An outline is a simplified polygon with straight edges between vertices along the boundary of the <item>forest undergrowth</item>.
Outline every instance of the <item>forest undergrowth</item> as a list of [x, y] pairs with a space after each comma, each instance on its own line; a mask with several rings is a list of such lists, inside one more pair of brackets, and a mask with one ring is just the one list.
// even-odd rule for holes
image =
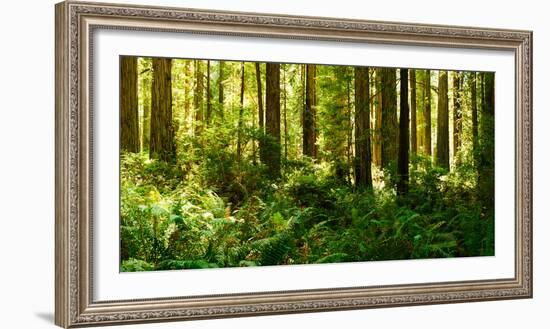
[[450, 172], [434, 166], [428, 157], [416, 156], [411, 159], [408, 194], [397, 197], [395, 190], [395, 165], [389, 165], [383, 171], [373, 170], [374, 189], [355, 188], [351, 181], [351, 175], [337, 175], [335, 166], [326, 162], [319, 164], [306, 157], [298, 161], [282, 161], [282, 176], [273, 178], [265, 166], [256, 161], [237, 161], [235, 154], [214, 143], [207, 147], [196, 148], [177, 159], [176, 165], [150, 158], [146, 153], [125, 153], [121, 155], [121, 271], [138, 271], [302, 264], [494, 255], [494, 223], [492, 210], [483, 207], [476, 184], [476, 170], [465, 161], [457, 168]]

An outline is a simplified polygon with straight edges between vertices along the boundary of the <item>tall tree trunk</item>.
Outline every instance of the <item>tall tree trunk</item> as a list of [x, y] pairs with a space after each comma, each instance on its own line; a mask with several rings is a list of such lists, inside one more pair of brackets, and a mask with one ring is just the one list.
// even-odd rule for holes
[[191, 85], [190, 76], [189, 78], [190, 72], [190, 61], [186, 59], [184, 67], [184, 73], [183, 94], [184, 94], [183, 98], [184, 102], [183, 106], [184, 110], [183, 117], [183, 122], [187, 133], [190, 126], [188, 126], [190, 111], [190, 103]]
[[255, 62], [256, 86], [257, 93], [258, 113], [258, 119], [260, 135], [259, 142], [259, 148], [260, 162], [264, 163], [266, 162], [265, 143], [264, 115], [263, 96], [262, 88], [261, 71], [261, 67], [259, 62]]
[[219, 66], [218, 87], [218, 95], [219, 113], [221, 118], [223, 119], [224, 117], [224, 87], [223, 83], [224, 77], [224, 61], [219, 61]]
[[470, 75], [470, 92], [471, 106], [472, 128], [472, 151], [474, 158], [475, 167], [478, 167], [479, 140], [478, 133], [478, 120], [477, 97], [477, 81], [476, 72], [472, 72]]
[[283, 83], [282, 81], [283, 89], [283, 112], [284, 134], [284, 156], [285, 162], [288, 158], [288, 136], [287, 115], [287, 99], [286, 78], [287, 64], [282, 64], [283, 68]]
[[381, 77], [382, 93], [382, 127], [381, 131], [382, 143], [381, 149], [382, 157], [382, 166], [385, 167], [392, 161], [396, 161], [397, 157], [398, 127], [397, 120], [397, 104], [396, 81], [396, 69], [388, 68], [383, 68]]
[[207, 62], [207, 75], [206, 100], [206, 116], [205, 120], [207, 125], [210, 124], [211, 116], [211, 68], [211, 64], [209, 59]]
[[347, 68], [346, 71], [346, 104], [347, 114], [346, 112], [347, 120], [347, 127], [346, 131], [347, 137], [347, 148], [346, 152], [347, 158], [347, 165], [348, 171], [353, 170], [352, 159], [352, 150], [353, 126], [352, 117], [351, 94], [351, 79], [348, 79], [347, 74]]
[[195, 78], [195, 86], [193, 104], [194, 105], [195, 117], [194, 127], [195, 135], [198, 136], [202, 133], [203, 118], [204, 118], [202, 106], [203, 104], [203, 90], [204, 86], [202, 69], [201, 60], [194, 60]]
[[[303, 128], [304, 126], [304, 117], [306, 102], [306, 91], [307, 69], [307, 65], [303, 64], [299, 64], [300, 76], [300, 103], [301, 105], [300, 124]], [[302, 140], [300, 145], [302, 146], [302, 154], [306, 154], [304, 153], [303, 140], [303, 130], [302, 133]]]
[[408, 92], [408, 70], [402, 68], [400, 71], [400, 108], [399, 131], [399, 141], [398, 164], [398, 173], [397, 194], [402, 195], [406, 194], [408, 190], [408, 183], [409, 175], [408, 171], [409, 159], [409, 115]]
[[410, 129], [411, 149], [411, 153], [416, 156], [417, 150], [417, 123], [416, 106], [417, 102], [416, 91], [416, 70], [410, 70], [410, 122]]
[[140, 150], [138, 100], [138, 84], [137, 61], [137, 57], [131, 56], [122, 56], [120, 62], [120, 137], [120, 148], [124, 151], [138, 153]]
[[316, 154], [315, 150], [316, 136], [315, 126], [316, 114], [315, 104], [316, 102], [316, 65], [306, 65], [305, 92], [305, 105], [303, 115], [303, 154], [310, 157], [315, 158]]
[[381, 144], [382, 140], [381, 134], [382, 130], [382, 98], [381, 69], [376, 67], [375, 72], [375, 86], [376, 94], [375, 101], [376, 105], [375, 114], [374, 126], [373, 141], [373, 161], [378, 168], [382, 168]]
[[481, 73], [483, 81], [482, 107], [481, 112], [479, 153], [480, 190], [482, 193], [482, 197], [485, 201], [487, 208], [494, 204], [494, 102], [494, 73], [485, 72]]
[[438, 96], [437, 132], [436, 162], [437, 165], [448, 170], [449, 168], [449, 120], [448, 97], [448, 75], [446, 71], [439, 71]]
[[151, 105], [151, 91], [152, 71], [151, 67], [152, 63], [150, 58], [142, 58], [139, 60], [143, 61], [144, 65], [142, 65], [147, 67], [146, 72], [142, 72], [141, 82], [139, 86], [141, 97], [143, 104], [143, 118], [141, 126], [142, 130], [142, 140], [141, 151], [149, 151], [150, 135], [150, 127]]
[[[374, 154], [376, 151], [376, 147], [374, 144], [374, 135], [376, 131], [376, 116], [374, 95], [376, 95], [375, 82], [374, 71], [377, 70], [373, 68], [369, 68], [369, 109], [370, 115], [369, 119], [370, 123], [369, 128], [370, 146], [371, 162], [371, 170], [374, 163], [375, 163]], [[372, 175], [372, 169], [371, 171], [371, 177]]]
[[417, 154], [419, 153], [424, 154], [425, 145], [424, 138], [425, 138], [424, 133], [424, 110], [425, 100], [423, 84], [424, 84], [424, 70], [417, 70], [416, 73], [417, 83], [416, 87], [417, 95], [417, 99], [416, 103], [417, 109], [416, 113], [417, 127]]
[[357, 186], [372, 188], [371, 160], [370, 125], [370, 101], [369, 78], [369, 71], [367, 67], [355, 67], [355, 182]]
[[261, 70], [260, 63], [256, 61], [255, 65], [256, 79], [257, 88], [258, 110], [259, 129], [263, 132], [264, 128], [264, 117], [263, 98], [262, 87], [261, 74]]
[[265, 159], [270, 174], [274, 177], [280, 177], [280, 160], [281, 156], [280, 137], [280, 64], [272, 63], [266, 63], [266, 120], [265, 124], [266, 128], [266, 134], [268, 139], [266, 144]]
[[454, 72], [453, 77], [453, 155], [456, 159], [457, 154], [460, 149], [461, 145], [462, 126], [462, 122], [461, 95], [461, 72]]
[[242, 120], [244, 108], [244, 102], [245, 80], [245, 63], [241, 61], [241, 80], [240, 99], [240, 103], [238, 120], [237, 137], [237, 157], [239, 162], [241, 161], [242, 155]]
[[316, 66], [314, 72], [314, 74], [313, 98], [312, 102], [313, 120], [314, 141], [313, 144], [313, 157], [317, 159], [319, 154], [318, 153], [318, 149], [317, 140], [318, 136], [317, 119], [317, 106], [318, 102], [317, 85], [317, 72], [318, 68]]
[[426, 69], [424, 79], [424, 109], [423, 113], [424, 129], [424, 145], [425, 143], [424, 153], [429, 156], [433, 155], [432, 154], [431, 127], [432, 124], [431, 119], [431, 71]]
[[160, 159], [165, 161], [169, 161], [173, 160], [175, 154], [174, 143], [174, 132], [172, 124], [172, 93], [171, 70], [172, 64], [171, 59], [163, 58], [153, 58], [152, 102], [151, 115], [150, 157]]
[[[150, 139], [150, 125], [151, 107], [151, 103], [150, 96], [145, 103], [144, 101], [143, 112], [142, 129], [142, 138], [141, 151], [143, 152], [148, 151], [149, 147]], [[147, 89], [151, 90], [150, 83], [147, 87]]]

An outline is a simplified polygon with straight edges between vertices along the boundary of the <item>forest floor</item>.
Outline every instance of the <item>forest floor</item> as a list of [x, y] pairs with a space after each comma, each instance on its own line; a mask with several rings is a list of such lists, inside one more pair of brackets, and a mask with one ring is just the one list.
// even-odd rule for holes
[[391, 166], [383, 171], [375, 170], [375, 189], [357, 189], [347, 177], [336, 178], [334, 167], [327, 164], [317, 164], [308, 159], [283, 163], [282, 176], [275, 179], [269, 177], [264, 166], [248, 161], [237, 166], [230, 153], [221, 149], [215, 154], [204, 154], [202, 163], [179, 161], [177, 165], [149, 159], [146, 154], [122, 154], [121, 162], [121, 271], [130, 271], [325, 263], [494, 255], [494, 226], [493, 209], [484, 207], [475, 184], [475, 174], [468, 168], [450, 173], [432, 165], [429, 159], [421, 157], [412, 158], [408, 194], [398, 197], [395, 193], [395, 177]]

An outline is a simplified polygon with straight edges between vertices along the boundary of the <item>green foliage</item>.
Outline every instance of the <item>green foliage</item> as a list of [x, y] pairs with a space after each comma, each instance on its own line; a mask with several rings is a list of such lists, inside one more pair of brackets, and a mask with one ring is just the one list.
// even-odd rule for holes
[[125, 260], [122, 262], [121, 267], [121, 271], [124, 272], [129, 272], [148, 271], [152, 270], [155, 268], [153, 264], [148, 263], [142, 260], [139, 260], [131, 258], [132, 259]]
[[[306, 160], [287, 164], [282, 179], [263, 186], [257, 182], [271, 181], [260, 166], [246, 165], [237, 168], [233, 161], [216, 161], [207, 159], [232, 157], [223, 151], [206, 148], [200, 151], [207, 160], [201, 165], [196, 165], [185, 173], [168, 171], [163, 165], [139, 155], [124, 155], [122, 159], [121, 258], [123, 271], [194, 269], [203, 268], [362, 261], [489, 255], [494, 253], [493, 229], [492, 220], [479, 221], [483, 216], [483, 207], [478, 199], [471, 165], [466, 161], [455, 171], [448, 172], [432, 165], [429, 158], [418, 156], [411, 160], [409, 193], [398, 201], [393, 188], [386, 187], [373, 190], [355, 190], [353, 186], [342, 184], [332, 175], [332, 167]], [[242, 185], [237, 191], [227, 187], [232, 179]], [[391, 167], [386, 172], [387, 185], [391, 184]], [[159, 186], [158, 176], [163, 176], [164, 186]], [[230, 194], [243, 191], [238, 199]], [[217, 168], [218, 175], [214, 176], [211, 166]]]
[[217, 264], [213, 263], [208, 263], [207, 261], [203, 260], [166, 260], [159, 263], [156, 269], [159, 270], [166, 270], [189, 269], [197, 269], [214, 268], [218, 268]]
[[[354, 71], [352, 67], [316, 65], [315, 123], [317, 154], [314, 159], [302, 155], [303, 111], [305, 99], [305, 64], [285, 64], [281, 66], [281, 139], [271, 137], [259, 125], [255, 63], [245, 63], [243, 101], [241, 107], [241, 62], [224, 62], [222, 80], [219, 61], [211, 61], [209, 97], [207, 86], [206, 60], [172, 60], [172, 118], [176, 156], [172, 163], [149, 159], [147, 137], [151, 98], [152, 62], [149, 58], [139, 60], [139, 108], [141, 154], [121, 153], [120, 164], [120, 207], [121, 271], [170, 270], [345, 262], [494, 255], [494, 158], [490, 156], [494, 148], [494, 120], [479, 101], [478, 141], [474, 143], [472, 118], [469, 109], [476, 100], [463, 91], [461, 149], [454, 153], [450, 171], [438, 168], [430, 156], [411, 154], [408, 193], [398, 197], [395, 190], [397, 180], [396, 159], [391, 159], [382, 169], [372, 163], [374, 188], [355, 188], [353, 169], [355, 146]], [[262, 161], [264, 155], [281, 151], [281, 173], [271, 172]], [[380, 109], [379, 98], [381, 89], [377, 86], [371, 90], [373, 124]], [[420, 136], [424, 96], [417, 84], [418, 132]], [[372, 131], [373, 153], [385, 130]], [[261, 64], [261, 83], [266, 111], [265, 64]], [[433, 146], [435, 145], [436, 119], [432, 121]], [[377, 71], [371, 78], [371, 87], [376, 84]], [[210, 119], [206, 119], [207, 104], [211, 106]], [[474, 82], [475, 76], [465, 80], [468, 85]], [[432, 98], [432, 112], [438, 103]], [[238, 141], [242, 152], [236, 154]], [[223, 102], [218, 98], [223, 88]], [[201, 71], [197, 70], [196, 63], [201, 63]]]

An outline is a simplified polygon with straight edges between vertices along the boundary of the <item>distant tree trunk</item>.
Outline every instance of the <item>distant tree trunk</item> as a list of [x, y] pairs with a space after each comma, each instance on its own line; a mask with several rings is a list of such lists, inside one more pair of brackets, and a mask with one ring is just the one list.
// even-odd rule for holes
[[302, 140], [300, 144], [302, 147], [302, 154], [304, 154], [303, 141], [304, 116], [306, 103], [306, 89], [307, 69], [307, 65], [303, 64], [301, 64], [300, 66], [299, 64], [300, 76], [300, 89], [299, 87], [300, 93], [300, 99], [301, 109], [300, 120], [300, 124], [302, 127]]
[[237, 138], [237, 157], [239, 162], [241, 161], [242, 155], [242, 120], [244, 108], [244, 101], [245, 79], [245, 63], [241, 61], [241, 79], [240, 100], [239, 115], [238, 119]]
[[150, 127], [151, 105], [151, 78], [152, 74], [151, 65], [151, 58], [142, 58], [142, 60], [148, 68], [148, 72], [141, 72], [145, 75], [142, 79], [140, 87], [141, 98], [143, 101], [143, 109], [142, 132], [142, 140], [141, 151], [149, 151], [150, 135]]
[[417, 126], [416, 103], [417, 99], [416, 94], [416, 70], [410, 70], [410, 122], [410, 129], [411, 149], [411, 153], [416, 156], [417, 150]]
[[122, 56], [120, 62], [120, 137], [120, 148], [124, 151], [136, 153], [140, 151], [139, 124], [138, 109], [138, 84], [137, 61], [137, 57], [131, 56]]
[[305, 104], [303, 116], [303, 154], [310, 157], [315, 158], [316, 154], [315, 153], [316, 133], [315, 129], [316, 111], [315, 107], [316, 103], [316, 65], [306, 65], [305, 98]]
[[[485, 100], [485, 82], [484, 73], [480, 72], [478, 76], [479, 77], [480, 93], [479, 97], [480, 99], [480, 108], [481, 114], [480, 116], [483, 121], [485, 108], [486, 107]], [[482, 157], [482, 151], [480, 150], [478, 153], [478, 188], [481, 184], [481, 180], [482, 181], [480, 176], [482, 172], [483, 171], [481, 167]], [[480, 149], [482, 149], [484, 145], [482, 145], [484, 141], [481, 139], [479, 142]], [[483, 124], [481, 124], [481, 125], [480, 130], [483, 130]], [[481, 131], [481, 136], [483, 139], [483, 131]], [[479, 118], [478, 116], [478, 120], [479, 122]]]
[[261, 135], [259, 139], [259, 150], [260, 162], [265, 163], [266, 161], [266, 155], [265, 138], [264, 117], [263, 94], [262, 90], [261, 69], [260, 62], [256, 62], [255, 65], [256, 80], [256, 84], [258, 107], [258, 120], [260, 133]]
[[437, 165], [448, 170], [449, 168], [449, 120], [448, 97], [448, 75], [446, 71], [439, 71], [438, 96], [437, 132], [436, 162]]
[[461, 96], [461, 79], [460, 72], [454, 72], [453, 77], [453, 155], [455, 158], [461, 146], [462, 125], [462, 121]]
[[373, 162], [378, 168], [382, 168], [381, 144], [382, 118], [382, 108], [381, 75], [381, 69], [377, 68], [373, 70], [375, 70], [375, 79], [376, 101], [374, 125], [373, 140]]
[[[151, 107], [151, 103], [150, 99], [144, 103], [143, 110], [142, 131], [142, 142], [141, 149], [143, 152], [148, 151], [149, 147], [150, 139], [150, 123]], [[148, 89], [150, 89], [150, 86], [148, 86]]]
[[287, 160], [288, 156], [288, 136], [287, 115], [287, 99], [286, 78], [286, 71], [287, 69], [286, 64], [282, 64], [283, 68], [283, 83], [282, 81], [283, 89], [283, 112], [284, 134], [284, 157], [285, 161]]
[[184, 73], [183, 94], [184, 94], [183, 98], [184, 102], [183, 107], [184, 108], [183, 117], [184, 126], [186, 127], [186, 131], [188, 131], [188, 125], [190, 110], [190, 97], [191, 89], [190, 84], [191, 86], [189, 74], [190, 76], [190, 61], [185, 61], [184, 69]]
[[416, 103], [417, 112], [416, 110], [417, 130], [417, 154], [424, 154], [425, 145], [424, 138], [424, 112], [425, 100], [423, 84], [424, 84], [424, 70], [416, 70], [416, 92], [417, 96]]
[[263, 98], [262, 87], [261, 74], [261, 70], [260, 63], [256, 61], [255, 65], [256, 79], [257, 87], [258, 109], [259, 128], [263, 133], [264, 127], [264, 119]]
[[397, 160], [397, 143], [398, 139], [397, 116], [397, 104], [396, 81], [396, 69], [388, 68], [383, 68], [381, 77], [382, 91], [382, 131], [381, 129], [382, 144], [381, 148], [382, 152], [382, 166], [385, 167], [392, 161]]
[[425, 143], [424, 153], [429, 156], [433, 155], [432, 154], [431, 129], [431, 123], [432, 125], [431, 118], [431, 71], [426, 69], [424, 79], [424, 109], [423, 113], [424, 129], [424, 145]]
[[479, 143], [478, 130], [478, 120], [477, 97], [477, 81], [476, 72], [471, 72], [470, 75], [470, 92], [471, 106], [472, 128], [472, 151], [474, 158], [475, 167], [477, 168], [478, 162]]
[[150, 157], [160, 159], [164, 161], [169, 161], [173, 160], [175, 154], [174, 133], [172, 123], [172, 94], [171, 71], [172, 64], [171, 59], [163, 58], [153, 58], [153, 71], [152, 94], [151, 122], [150, 151]]
[[372, 188], [371, 159], [370, 130], [370, 108], [369, 71], [367, 67], [355, 67], [355, 182], [357, 186]]
[[270, 175], [274, 177], [280, 177], [280, 160], [281, 156], [280, 137], [280, 64], [272, 63], [266, 63], [266, 134], [268, 138], [268, 142], [266, 146], [265, 156], [266, 164], [269, 170]]
[[313, 79], [314, 83], [312, 87], [313, 88], [312, 92], [313, 92], [312, 106], [313, 122], [313, 130], [314, 134], [313, 135], [314, 139], [313, 144], [313, 157], [316, 158], [318, 157], [318, 150], [317, 139], [318, 135], [317, 128], [317, 105], [318, 101], [317, 96], [317, 72], [318, 68], [316, 66], [313, 72]]
[[220, 61], [219, 63], [219, 67], [218, 88], [218, 95], [219, 113], [221, 118], [223, 119], [224, 117], [224, 87], [223, 83], [224, 77], [224, 61]]
[[211, 64], [209, 59], [207, 62], [207, 77], [206, 98], [206, 116], [205, 120], [207, 125], [210, 124], [211, 116], [211, 74], [210, 76], [211, 70]]
[[[374, 95], [376, 95], [375, 83], [374, 68], [369, 68], [369, 109], [370, 115], [369, 119], [370, 123], [369, 128], [370, 143], [371, 165], [371, 170], [374, 163], [374, 153], [376, 150], [374, 143], [374, 137], [376, 126], [376, 116]], [[372, 169], [371, 171], [371, 177], [372, 175]]]
[[203, 79], [203, 75], [201, 67], [201, 60], [195, 60], [195, 82], [196, 82], [195, 86], [193, 103], [194, 107], [195, 115], [195, 128], [194, 126], [195, 135], [198, 136], [202, 133], [203, 117], [204, 119], [202, 106], [203, 104], [203, 90], [204, 86]]
[[348, 167], [347, 173], [349, 170], [353, 170], [352, 159], [352, 141], [353, 135], [352, 137], [353, 131], [352, 113], [351, 94], [351, 79], [348, 79], [346, 75], [346, 104], [347, 114], [346, 112], [347, 120], [347, 127], [346, 131], [347, 139], [347, 148], [346, 152], [347, 158], [347, 169]]
[[409, 159], [409, 115], [408, 92], [408, 70], [402, 68], [400, 71], [400, 108], [399, 131], [399, 140], [398, 163], [398, 173], [397, 194], [402, 195], [406, 194], [408, 190], [408, 183], [409, 175], [408, 171]]

